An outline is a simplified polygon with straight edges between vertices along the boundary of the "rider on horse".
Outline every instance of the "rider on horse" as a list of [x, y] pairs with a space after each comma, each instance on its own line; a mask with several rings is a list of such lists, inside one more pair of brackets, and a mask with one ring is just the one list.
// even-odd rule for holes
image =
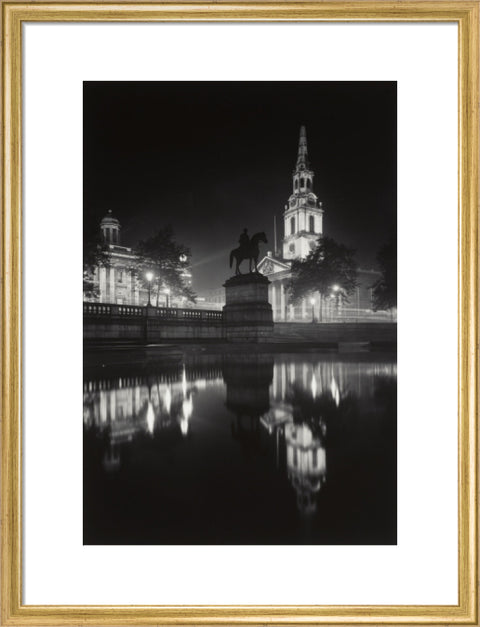
[[239, 266], [242, 260], [247, 259], [249, 260], [249, 271], [252, 272], [252, 262], [254, 267], [254, 271], [258, 273], [258, 268], [257, 266], [259, 254], [259, 242], [267, 243], [267, 239], [264, 232], [255, 233], [250, 239], [248, 235], [247, 229], [246, 227], [240, 235], [239, 240], [240, 246], [236, 249], [232, 250], [230, 254], [230, 267], [232, 267], [233, 260], [236, 260], [235, 274], [237, 275], [241, 274]]
[[248, 235], [248, 229], [244, 228], [243, 232], [240, 235], [239, 239], [239, 243], [243, 251], [248, 251], [248, 250], [250, 243], [250, 239]]

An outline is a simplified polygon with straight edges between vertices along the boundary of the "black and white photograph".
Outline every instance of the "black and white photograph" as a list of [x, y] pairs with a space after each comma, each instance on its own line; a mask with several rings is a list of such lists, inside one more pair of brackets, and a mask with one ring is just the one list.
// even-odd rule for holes
[[83, 545], [397, 545], [397, 82], [305, 82], [101, 82], [83, 82]]

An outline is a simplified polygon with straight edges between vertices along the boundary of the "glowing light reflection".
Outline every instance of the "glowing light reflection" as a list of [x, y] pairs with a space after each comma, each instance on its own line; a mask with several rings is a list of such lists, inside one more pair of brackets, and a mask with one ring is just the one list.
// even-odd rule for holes
[[182, 389], [184, 398], [186, 397], [187, 389], [187, 383], [186, 376], [185, 365], [183, 366], [182, 381]]
[[332, 396], [333, 400], [334, 400], [337, 407], [339, 406], [340, 400], [340, 392], [335, 379], [336, 378], [332, 377], [331, 386], [330, 384], [330, 389]]
[[167, 387], [165, 394], [164, 402], [166, 413], [170, 414], [172, 398], [170, 387]]
[[146, 418], [148, 431], [152, 434], [154, 429], [155, 417], [152, 402], [150, 401], [149, 400]]
[[191, 396], [190, 398], [186, 398], [183, 402], [182, 406], [183, 416], [180, 421], [180, 428], [183, 436], [186, 436], [188, 434], [189, 424], [189, 420], [192, 414], [193, 410], [193, 404]]
[[183, 401], [182, 407], [183, 413], [184, 418], [188, 420], [191, 416], [193, 411], [193, 403], [191, 398], [188, 398]]

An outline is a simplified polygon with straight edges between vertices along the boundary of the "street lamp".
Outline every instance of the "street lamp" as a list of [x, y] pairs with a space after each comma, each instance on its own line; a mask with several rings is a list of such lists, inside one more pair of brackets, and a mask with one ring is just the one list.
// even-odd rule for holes
[[314, 297], [311, 297], [310, 301], [312, 308], [312, 323], [316, 322], [315, 321], [315, 315], [314, 311], [315, 299]]
[[150, 295], [151, 282], [153, 279], [153, 274], [151, 271], [147, 271], [145, 275], [146, 278], [148, 283], [148, 302], [147, 306], [151, 306]]
[[164, 292], [166, 295], [166, 306], [168, 309], [169, 305], [169, 299], [170, 289], [165, 287]]

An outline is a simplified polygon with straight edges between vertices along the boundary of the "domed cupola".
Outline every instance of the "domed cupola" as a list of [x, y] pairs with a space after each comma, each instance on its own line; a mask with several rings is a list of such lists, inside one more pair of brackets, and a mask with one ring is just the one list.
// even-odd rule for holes
[[119, 220], [112, 215], [112, 211], [109, 209], [107, 215], [101, 220], [100, 227], [102, 232], [103, 240], [106, 244], [120, 245], [120, 232], [121, 226]]

